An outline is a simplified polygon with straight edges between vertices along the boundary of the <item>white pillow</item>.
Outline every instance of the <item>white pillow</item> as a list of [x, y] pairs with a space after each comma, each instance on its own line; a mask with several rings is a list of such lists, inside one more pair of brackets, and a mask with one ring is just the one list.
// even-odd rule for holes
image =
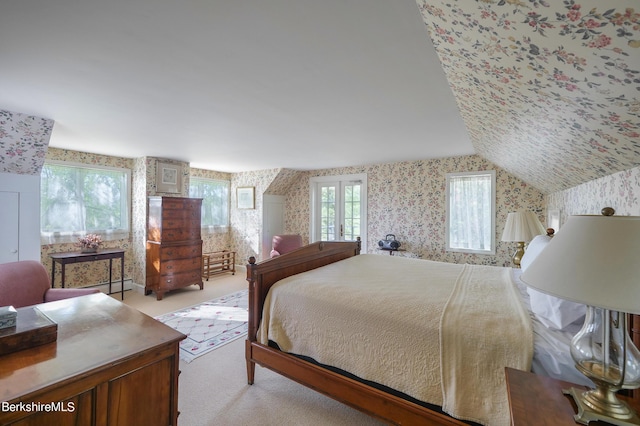
[[[531, 310], [542, 324], [549, 328], [564, 331], [572, 325], [583, 323], [586, 310], [586, 306], [540, 292], [527, 286], [527, 291], [530, 297]], [[523, 271], [527, 268], [553, 238], [546, 235], [538, 235], [530, 243], [521, 261], [521, 267]]]

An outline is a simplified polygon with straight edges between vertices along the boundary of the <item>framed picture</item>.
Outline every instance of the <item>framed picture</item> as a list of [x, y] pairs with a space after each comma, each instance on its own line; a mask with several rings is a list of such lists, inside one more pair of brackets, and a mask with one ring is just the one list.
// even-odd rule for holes
[[255, 209], [255, 187], [237, 187], [237, 209]]
[[156, 186], [158, 192], [171, 193], [179, 193], [181, 185], [181, 177], [180, 166], [168, 163], [157, 162], [157, 181]]
[[561, 224], [561, 219], [560, 210], [558, 209], [549, 209], [547, 213], [547, 228], [553, 228], [556, 233], [559, 229]]

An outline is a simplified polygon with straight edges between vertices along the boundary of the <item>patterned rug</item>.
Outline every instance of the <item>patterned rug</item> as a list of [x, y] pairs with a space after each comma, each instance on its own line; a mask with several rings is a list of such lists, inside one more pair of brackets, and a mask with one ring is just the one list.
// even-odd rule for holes
[[188, 362], [247, 334], [248, 314], [248, 289], [238, 292], [167, 314], [154, 318], [188, 336], [180, 344], [180, 358]]

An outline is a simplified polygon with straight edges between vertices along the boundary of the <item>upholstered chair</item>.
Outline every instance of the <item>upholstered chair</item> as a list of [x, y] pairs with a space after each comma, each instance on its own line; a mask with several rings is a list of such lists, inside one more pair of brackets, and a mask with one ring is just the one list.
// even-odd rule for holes
[[90, 288], [51, 288], [49, 277], [43, 265], [36, 261], [27, 260], [0, 264], [0, 306], [12, 306], [16, 308], [47, 302], [101, 292], [99, 289]]
[[293, 234], [287, 235], [275, 235], [272, 240], [272, 250], [270, 254], [271, 258], [287, 253], [298, 248], [302, 247], [302, 239], [301, 235]]

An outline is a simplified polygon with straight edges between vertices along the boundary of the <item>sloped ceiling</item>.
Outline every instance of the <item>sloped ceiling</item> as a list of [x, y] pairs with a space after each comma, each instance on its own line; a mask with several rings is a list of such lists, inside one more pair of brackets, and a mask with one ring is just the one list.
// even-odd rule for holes
[[593, 179], [640, 165], [640, 14], [633, 8], [640, 4], [635, 0], [609, 2], [598, 0], [559, 1], [529, 0], [442, 0], [417, 0], [418, 5], [444, 69], [477, 153], [547, 193], [569, 188]]
[[6, 173], [32, 175], [39, 175], [44, 163], [46, 153], [54, 122], [44, 118], [6, 111], [0, 109], [0, 173]]

